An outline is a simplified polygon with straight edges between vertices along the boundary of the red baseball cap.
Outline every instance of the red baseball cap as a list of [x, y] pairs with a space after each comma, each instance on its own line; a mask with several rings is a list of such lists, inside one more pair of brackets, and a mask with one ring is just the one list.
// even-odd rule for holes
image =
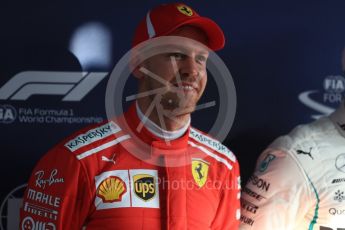
[[185, 25], [189, 25], [197, 27], [204, 31], [208, 38], [208, 42], [207, 46], [212, 50], [219, 50], [223, 48], [225, 43], [225, 39], [224, 34], [221, 28], [212, 20], [208, 18], [200, 16], [198, 13], [188, 6], [182, 3], [171, 3], [167, 4], [163, 4], [156, 7], [147, 13], [146, 17], [140, 22], [135, 32], [133, 42], [133, 47], [149, 39], [161, 36], [166, 36], [168, 35], [178, 28]]

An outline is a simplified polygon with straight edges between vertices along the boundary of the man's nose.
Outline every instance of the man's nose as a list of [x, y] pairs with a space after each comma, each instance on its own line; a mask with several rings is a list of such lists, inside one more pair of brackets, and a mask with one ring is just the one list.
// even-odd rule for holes
[[197, 64], [195, 59], [191, 57], [186, 57], [181, 64], [180, 69], [180, 74], [185, 77], [191, 77], [196, 78], [198, 76], [199, 72]]

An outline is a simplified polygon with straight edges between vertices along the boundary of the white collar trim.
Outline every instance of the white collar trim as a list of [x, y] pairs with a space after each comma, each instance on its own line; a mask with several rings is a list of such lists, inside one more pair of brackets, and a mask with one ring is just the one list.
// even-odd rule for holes
[[165, 140], [173, 140], [183, 136], [189, 127], [191, 122], [191, 121], [190, 117], [188, 121], [181, 129], [173, 131], [168, 131], [163, 129], [153, 122], [147, 117], [146, 117], [140, 109], [136, 100], [136, 108], [137, 114], [139, 118], [143, 123], [146, 128], [153, 134], [158, 137]]

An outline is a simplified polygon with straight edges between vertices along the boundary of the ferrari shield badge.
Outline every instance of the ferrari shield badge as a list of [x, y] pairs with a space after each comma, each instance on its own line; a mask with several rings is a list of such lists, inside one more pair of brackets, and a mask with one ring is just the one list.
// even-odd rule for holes
[[192, 174], [194, 179], [196, 183], [200, 188], [204, 186], [207, 180], [209, 167], [209, 163], [201, 159], [192, 158]]

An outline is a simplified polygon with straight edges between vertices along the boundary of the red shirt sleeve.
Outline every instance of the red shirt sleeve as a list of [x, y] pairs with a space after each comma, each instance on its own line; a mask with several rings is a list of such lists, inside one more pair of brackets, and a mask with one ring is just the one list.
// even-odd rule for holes
[[23, 205], [20, 212], [20, 229], [81, 229], [90, 211], [88, 207], [93, 207], [91, 204], [90, 181], [86, 172], [81, 163], [76, 159], [74, 155], [63, 148], [58, 146], [46, 154], [39, 162], [33, 171], [28, 183], [28, 186], [24, 194]]

